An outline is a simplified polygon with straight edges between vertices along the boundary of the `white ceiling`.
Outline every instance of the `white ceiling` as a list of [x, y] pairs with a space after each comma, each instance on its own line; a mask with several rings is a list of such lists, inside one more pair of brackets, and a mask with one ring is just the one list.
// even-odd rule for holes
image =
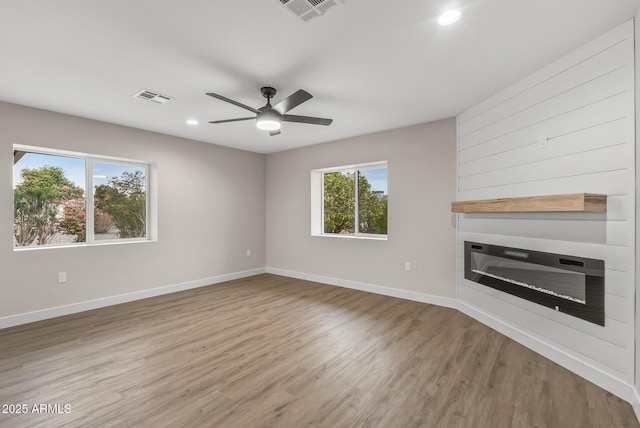
[[[46, 109], [260, 153], [267, 153], [455, 116], [461, 112], [628, 19], [634, 17], [639, 0], [353, 0], [306, 24], [286, 12], [277, 0], [54, 0], [1, 0], [0, 5], [0, 100]], [[278, 88], [275, 103], [302, 87], [315, 97], [290, 113], [334, 118], [330, 127], [285, 123], [281, 135], [272, 137], [256, 128], [253, 121], [214, 125], [206, 121], [248, 116], [245, 110], [204, 95], [212, 91], [257, 108], [265, 104], [258, 88], [267, 85]], [[141, 89], [155, 90], [176, 98], [164, 106], [132, 98]], [[464, 12], [459, 23], [441, 28], [435, 21], [440, 12], [454, 5]], [[185, 124], [190, 117], [200, 120], [198, 127]]]

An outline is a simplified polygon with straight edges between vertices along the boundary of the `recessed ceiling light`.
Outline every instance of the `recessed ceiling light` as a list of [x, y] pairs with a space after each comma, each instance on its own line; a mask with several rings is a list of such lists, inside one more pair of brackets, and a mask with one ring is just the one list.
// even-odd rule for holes
[[198, 120], [194, 119], [188, 119], [186, 122], [187, 124], [192, 125], [197, 125], [199, 124]]
[[456, 22], [460, 19], [461, 15], [460, 11], [456, 9], [450, 9], [452, 10], [448, 10], [439, 16], [438, 20], [438, 24], [442, 26], [447, 26], [452, 24]]

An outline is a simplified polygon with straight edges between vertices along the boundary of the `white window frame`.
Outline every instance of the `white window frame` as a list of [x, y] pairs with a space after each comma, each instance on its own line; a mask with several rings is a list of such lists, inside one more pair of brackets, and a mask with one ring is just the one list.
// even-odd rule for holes
[[[81, 159], [85, 160], [85, 225], [86, 233], [85, 242], [57, 244], [36, 245], [21, 247], [13, 247], [14, 251], [24, 251], [40, 249], [62, 248], [117, 244], [156, 241], [157, 230], [155, 226], [155, 216], [157, 205], [153, 196], [156, 192], [151, 190], [155, 183], [151, 176], [154, 171], [152, 163], [138, 160], [77, 152], [16, 144], [12, 147], [14, 151]], [[99, 240], [95, 240], [94, 225], [94, 176], [93, 169], [94, 162], [103, 163], [110, 163], [145, 168], [145, 192], [146, 206], [145, 237], [135, 238], [119, 238]], [[12, 190], [12, 200], [14, 194]]]
[[[388, 240], [388, 234], [371, 234], [359, 232], [359, 221], [358, 172], [365, 170], [387, 168], [387, 197], [389, 193], [388, 188], [388, 163], [386, 160], [373, 162], [317, 169], [311, 171], [311, 235], [314, 236], [357, 239]], [[354, 181], [355, 191], [355, 222], [353, 234], [324, 233], [324, 173], [354, 171], [356, 178]]]

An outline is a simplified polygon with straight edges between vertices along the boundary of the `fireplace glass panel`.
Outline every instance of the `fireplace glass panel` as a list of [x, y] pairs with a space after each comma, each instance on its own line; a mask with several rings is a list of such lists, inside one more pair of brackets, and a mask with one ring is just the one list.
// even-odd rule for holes
[[464, 241], [464, 278], [483, 285], [544, 306], [559, 312], [563, 312], [601, 326], [605, 326], [604, 297], [604, 283], [605, 267], [604, 260], [588, 258], [582, 256], [550, 253], [483, 243]]
[[471, 256], [471, 272], [504, 281], [578, 303], [586, 305], [586, 274], [562, 269], [481, 253], [473, 252]]

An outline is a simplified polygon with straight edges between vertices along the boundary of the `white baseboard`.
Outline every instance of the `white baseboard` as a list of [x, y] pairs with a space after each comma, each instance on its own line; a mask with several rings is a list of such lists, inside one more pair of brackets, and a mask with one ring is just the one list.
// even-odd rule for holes
[[452, 308], [457, 308], [457, 301], [453, 298], [449, 298], [404, 290], [353, 281], [313, 274], [304, 273], [269, 267], [265, 271], [272, 274], [337, 286], [394, 297]]
[[0, 329], [29, 323], [90, 310], [148, 298], [215, 284], [227, 281], [258, 275], [266, 272], [265, 268], [254, 269], [227, 274], [166, 286], [124, 294], [87, 301], [15, 315], [0, 318]]
[[640, 394], [637, 388], [638, 387], [633, 386], [632, 389], [633, 400], [630, 400], [630, 404], [631, 404], [634, 410], [636, 416], [639, 421], [640, 421]]
[[[624, 380], [611, 375], [594, 366], [571, 355], [549, 343], [541, 340], [522, 330], [509, 324], [502, 320], [484, 311], [465, 302], [457, 301], [458, 307], [460, 311], [495, 330], [539, 354], [560, 365], [615, 395], [627, 401], [636, 409], [636, 404], [633, 402], [638, 402], [637, 393], [633, 393], [635, 388]], [[640, 406], [635, 414], [639, 414]]]

